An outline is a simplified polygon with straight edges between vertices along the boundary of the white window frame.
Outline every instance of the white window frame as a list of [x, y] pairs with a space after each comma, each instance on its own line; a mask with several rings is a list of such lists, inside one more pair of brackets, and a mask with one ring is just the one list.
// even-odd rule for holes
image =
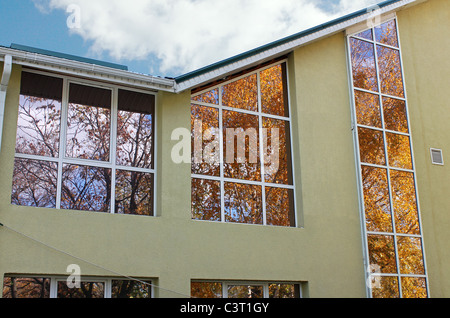
[[[297, 198], [295, 182], [295, 173], [293, 139], [292, 110], [291, 111], [288, 59], [283, 59], [268, 65], [257, 69], [216, 85], [215, 85], [191, 95], [191, 104], [213, 108], [218, 110], [219, 134], [220, 152], [219, 156], [220, 160], [220, 176], [211, 176], [191, 173], [191, 179], [199, 179], [216, 181], [220, 181], [221, 215], [221, 221], [201, 220], [194, 221], [239, 224], [266, 226], [277, 226], [267, 224], [266, 202], [265, 187], [281, 188], [293, 191], [293, 197], [294, 221], [295, 223], [294, 228], [299, 226], [299, 220], [297, 206]], [[224, 170], [223, 166], [225, 155], [224, 151], [223, 120], [223, 111], [231, 111], [244, 114], [258, 116], [259, 126], [260, 128], [258, 133], [259, 143], [259, 165], [261, 177], [261, 181], [254, 181], [224, 177]], [[262, 119], [263, 117], [285, 121], [289, 124], [290, 142], [290, 159], [292, 175], [292, 185], [271, 183], [265, 182], [264, 163], [263, 129]], [[254, 185], [261, 187], [263, 224], [253, 224], [234, 222], [227, 222], [225, 218], [225, 191], [224, 186], [226, 182], [231, 183]], [[288, 105], [289, 116], [287, 117], [264, 113], [262, 110], [262, 99], [260, 73], [265, 70], [284, 63], [286, 66], [286, 98]], [[228, 84], [250, 76], [255, 74], [257, 75], [258, 97], [258, 111], [253, 111], [226, 106], [222, 105], [222, 87]], [[218, 89], [219, 99], [218, 104], [206, 103], [193, 100], [193, 98], [209, 92], [214, 89]]]
[[[63, 80], [63, 86], [61, 108], [59, 149], [58, 158], [25, 154], [15, 153], [15, 159], [29, 159], [57, 163], [58, 167], [56, 201], [56, 210], [61, 210], [62, 178], [64, 164], [77, 165], [111, 169], [111, 187], [110, 214], [116, 214], [114, 210], [115, 196], [115, 183], [117, 170], [132, 171], [153, 174], [153, 217], [158, 215], [156, 210], [157, 204], [156, 186], [157, 184], [157, 139], [157, 120], [158, 116], [157, 111], [158, 96], [154, 91], [150, 91], [113, 84], [108, 84], [86, 79], [79, 78], [26, 68], [21, 71], [36, 74], [43, 75]], [[80, 159], [67, 157], [66, 152], [66, 141], [68, 110], [69, 90], [70, 84], [75, 84], [104, 89], [111, 91], [111, 120], [110, 135], [110, 150], [109, 161], [100, 161], [85, 159]], [[154, 118], [152, 118], [153, 147], [153, 157], [152, 155], [153, 168], [146, 168], [123, 166], [116, 164], [116, 149], [118, 101], [118, 95], [120, 89], [154, 96], [155, 100]], [[83, 212], [100, 213], [92, 211], [81, 211]]]
[[[346, 34], [346, 42], [349, 84], [351, 100], [352, 127], [354, 142], [354, 151], [356, 163], [356, 172], [358, 183], [358, 192], [363, 243], [367, 296], [372, 299], [372, 285], [370, 282], [378, 277], [396, 277], [398, 280], [399, 297], [402, 298], [402, 277], [425, 278], [428, 297], [430, 296], [429, 283], [424, 240], [422, 226], [422, 222], [415, 162], [408, 102], [401, 43], [399, 27], [397, 17], [394, 13], [381, 17], [379, 23], [370, 27], [366, 24], [349, 29]], [[392, 232], [378, 232], [368, 231], [366, 228], [364, 197], [361, 170], [362, 166], [374, 167], [384, 169], [387, 173], [390, 207], [392, 218]], [[384, 154], [388, 154], [386, 138], [386, 133], [392, 133], [409, 137], [411, 156], [412, 169], [407, 169], [390, 166], [388, 159], [385, 165], [380, 165], [361, 162], [360, 157], [358, 129], [360, 127], [378, 131], [383, 133], [384, 145]], [[418, 225], [420, 230], [420, 235], [396, 233], [394, 211], [390, 178], [390, 171], [392, 170], [413, 173], [417, 206]], [[378, 92], [368, 90], [360, 88], [354, 86], [352, 65], [351, 48], [350, 39], [353, 38], [370, 43], [374, 45], [374, 55], [378, 88]], [[378, 65], [377, 45], [398, 51], [400, 60], [404, 97], [394, 96], [382, 93], [380, 85], [380, 73]], [[393, 237], [396, 259], [397, 273], [393, 274], [389, 273], [373, 273], [370, 268], [369, 251], [367, 236], [372, 235], [386, 235]], [[405, 237], [420, 238], [423, 257], [424, 274], [402, 274], [399, 262], [397, 240], [398, 237]], [[355, 90], [376, 95], [380, 98], [380, 113], [382, 121], [382, 128], [378, 128], [364, 125], [358, 123], [356, 115], [356, 107]], [[408, 129], [408, 133], [389, 130], [385, 128], [382, 98], [385, 97], [404, 101], [405, 105]], [[395, 21], [397, 35], [398, 47], [385, 44], [376, 41], [375, 36], [375, 28], [390, 21]], [[370, 40], [355, 36], [358, 34], [371, 28], [374, 40]]]

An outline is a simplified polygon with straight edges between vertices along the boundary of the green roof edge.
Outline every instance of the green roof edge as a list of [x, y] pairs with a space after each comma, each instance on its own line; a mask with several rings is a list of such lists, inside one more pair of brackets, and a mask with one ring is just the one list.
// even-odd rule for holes
[[[359, 10], [355, 12], [344, 16], [319, 25], [300, 32], [286, 37], [256, 48], [223, 60], [210, 65], [174, 78], [177, 83], [183, 82], [215, 69], [251, 56], [283, 44], [303, 37], [340, 23], [367, 13], [370, 7]], [[402, 0], [388, 0], [375, 5], [381, 8], [400, 1]]]
[[13, 43], [10, 47], [12, 49], [45, 55], [60, 58], [91, 64], [117, 69], [125, 71], [128, 71], [128, 67], [124, 65], [117, 64], [88, 58], [81, 57], [73, 55], [56, 52], [32, 47]]

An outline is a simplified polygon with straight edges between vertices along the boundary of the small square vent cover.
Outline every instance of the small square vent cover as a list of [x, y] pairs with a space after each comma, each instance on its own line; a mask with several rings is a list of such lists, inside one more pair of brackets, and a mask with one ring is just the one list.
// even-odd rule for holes
[[443, 154], [442, 155], [442, 150], [438, 149], [431, 148], [430, 151], [431, 151], [431, 155], [432, 163], [438, 165], [444, 165]]

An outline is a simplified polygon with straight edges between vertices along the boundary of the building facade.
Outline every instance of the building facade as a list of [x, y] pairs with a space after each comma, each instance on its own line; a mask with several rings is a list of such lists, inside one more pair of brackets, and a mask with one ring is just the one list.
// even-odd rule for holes
[[448, 245], [449, 173], [444, 158], [450, 143], [447, 133], [448, 101], [444, 93], [450, 84], [450, 62], [445, 52], [450, 48], [450, 3], [446, 0], [400, 0], [388, 1], [176, 78], [163, 78], [132, 73], [122, 66], [15, 45], [0, 48], [1, 89], [0, 218], [0, 283], [5, 298], [107, 297], [199, 298], [204, 297], [414, 298], [450, 297], [450, 277]]

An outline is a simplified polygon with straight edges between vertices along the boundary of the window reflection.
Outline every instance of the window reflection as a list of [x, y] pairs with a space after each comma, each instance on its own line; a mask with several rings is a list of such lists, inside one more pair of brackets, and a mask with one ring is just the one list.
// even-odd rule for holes
[[70, 90], [68, 112], [67, 135], [67, 142], [66, 155], [71, 158], [86, 159], [105, 161], [109, 161], [110, 149], [111, 91], [103, 89], [74, 84], [70, 84]]
[[228, 288], [228, 298], [263, 298], [263, 286], [241, 285], [230, 285]]
[[52, 162], [27, 159], [15, 159], [14, 163], [13, 180], [11, 200], [12, 204], [23, 206], [28, 206], [46, 208], [56, 208], [57, 179], [58, 169], [58, 164]]
[[359, 143], [360, 154], [361, 162], [373, 164], [384, 165], [386, 164], [383, 132], [381, 131], [359, 127], [358, 129]]
[[261, 102], [262, 112], [269, 114], [287, 117], [289, 116], [288, 106], [287, 99], [287, 89], [285, 81], [285, 64], [281, 65], [277, 65], [262, 71], [260, 76], [261, 86]]
[[421, 238], [417, 237], [400, 236], [397, 239], [399, 262], [400, 273], [405, 274], [411, 274], [422, 275], [425, 273], [424, 266], [422, 249]]
[[214, 176], [219, 176], [220, 172], [220, 147], [219, 124], [219, 111], [214, 108], [191, 104], [191, 141], [192, 163], [191, 171], [195, 174], [209, 175]]
[[40, 278], [36, 277], [28, 278], [5, 277], [3, 281], [3, 298], [50, 298], [50, 279], [46, 278]]
[[356, 87], [373, 91], [378, 91], [378, 85], [375, 60], [374, 44], [354, 38], [350, 38], [350, 43], [352, 60], [353, 78], [354, 86]]
[[57, 298], [70, 298], [93, 299], [105, 298], [105, 287], [103, 282], [80, 282], [80, 288], [73, 287], [75, 288], [68, 287], [67, 283], [60, 281], [58, 283]]
[[153, 216], [153, 192], [150, 190], [153, 189], [153, 174], [133, 171], [116, 170], [116, 174], [115, 209], [115, 213], [120, 214], [127, 214], [140, 215]]
[[387, 170], [368, 166], [363, 166], [361, 169], [362, 181], [363, 185], [364, 203], [366, 226], [368, 231], [381, 232], [392, 232], [392, 220], [389, 195], [389, 190], [387, 176]]
[[201, 102], [213, 104], [218, 105], [219, 103], [219, 91], [217, 88], [210, 91], [194, 97], [192, 97], [192, 100], [197, 102]]
[[222, 104], [226, 106], [248, 110], [253, 111], [258, 111], [258, 93], [257, 76], [258, 75], [254, 74], [249, 76], [233, 82], [223, 86], [222, 91]]
[[398, 134], [390, 133], [386, 133], [387, 146], [388, 152], [389, 161], [389, 165], [394, 167], [406, 169], [412, 169], [412, 162], [410, 142], [410, 138], [407, 136]]
[[154, 138], [153, 134], [154, 128], [154, 117], [155, 97], [151, 95], [128, 91], [123, 90], [119, 90], [117, 121], [117, 164], [127, 166], [154, 169], [153, 159], [154, 145]]
[[368, 235], [369, 260], [373, 268], [378, 268], [380, 273], [388, 273], [393, 274], [397, 272], [396, 257], [395, 249], [394, 244], [394, 237], [389, 235]]
[[385, 124], [386, 129], [400, 132], [405, 133], [409, 132], [408, 126], [406, 109], [406, 105], [405, 101], [391, 98], [383, 97], [383, 104]]
[[293, 190], [281, 188], [269, 187], [265, 187], [266, 203], [266, 221], [268, 225], [281, 226], [295, 226], [294, 203]]
[[242, 179], [256, 181], [261, 181], [261, 176], [259, 154], [259, 121], [257, 116], [231, 111], [223, 111], [223, 126], [225, 157], [224, 168], [224, 176], [229, 178]]
[[221, 298], [223, 297], [222, 292], [222, 283], [216, 282], [192, 282], [191, 285], [191, 297], [196, 298]]
[[373, 276], [373, 283], [374, 287], [372, 290], [372, 298], [400, 298], [399, 287], [398, 277], [387, 276]]
[[404, 97], [403, 81], [401, 65], [400, 60], [400, 54], [398, 50], [389, 48], [383, 46], [377, 45], [378, 62], [380, 83], [381, 89], [381, 93], [393, 96]]
[[396, 47], [398, 47], [398, 42], [396, 24], [395, 20], [391, 20], [378, 26], [374, 28], [376, 41], [380, 43]]
[[106, 212], [110, 212], [111, 188], [111, 169], [96, 167], [69, 165], [64, 165], [63, 170], [61, 208], [66, 209], [85, 211]]
[[382, 123], [380, 107], [380, 103], [379, 96], [374, 94], [369, 93], [357, 90], [355, 90], [356, 115], [358, 124], [375, 127], [378, 128], [382, 128]]
[[193, 178], [191, 183], [192, 183], [191, 197], [192, 203], [191, 201], [192, 219], [200, 220], [221, 221], [221, 209], [220, 186], [220, 181], [206, 180], [199, 179]]
[[401, 278], [402, 288], [402, 296], [405, 298], [427, 298], [427, 294], [426, 279], [422, 277], [403, 277]]
[[131, 298], [135, 299], [144, 298], [152, 298], [151, 287], [151, 282], [144, 282], [129, 280], [113, 280], [111, 290], [111, 298]]
[[391, 170], [390, 174], [392, 191], [392, 196], [395, 218], [396, 230], [398, 233], [419, 235], [420, 233], [418, 214], [416, 195], [416, 191], [414, 181], [414, 174], [409, 172]]
[[263, 219], [262, 214], [262, 197], [261, 186], [236, 183], [225, 183], [224, 188], [225, 186], [225, 205], [224, 209], [226, 222], [254, 224], [262, 224]]

